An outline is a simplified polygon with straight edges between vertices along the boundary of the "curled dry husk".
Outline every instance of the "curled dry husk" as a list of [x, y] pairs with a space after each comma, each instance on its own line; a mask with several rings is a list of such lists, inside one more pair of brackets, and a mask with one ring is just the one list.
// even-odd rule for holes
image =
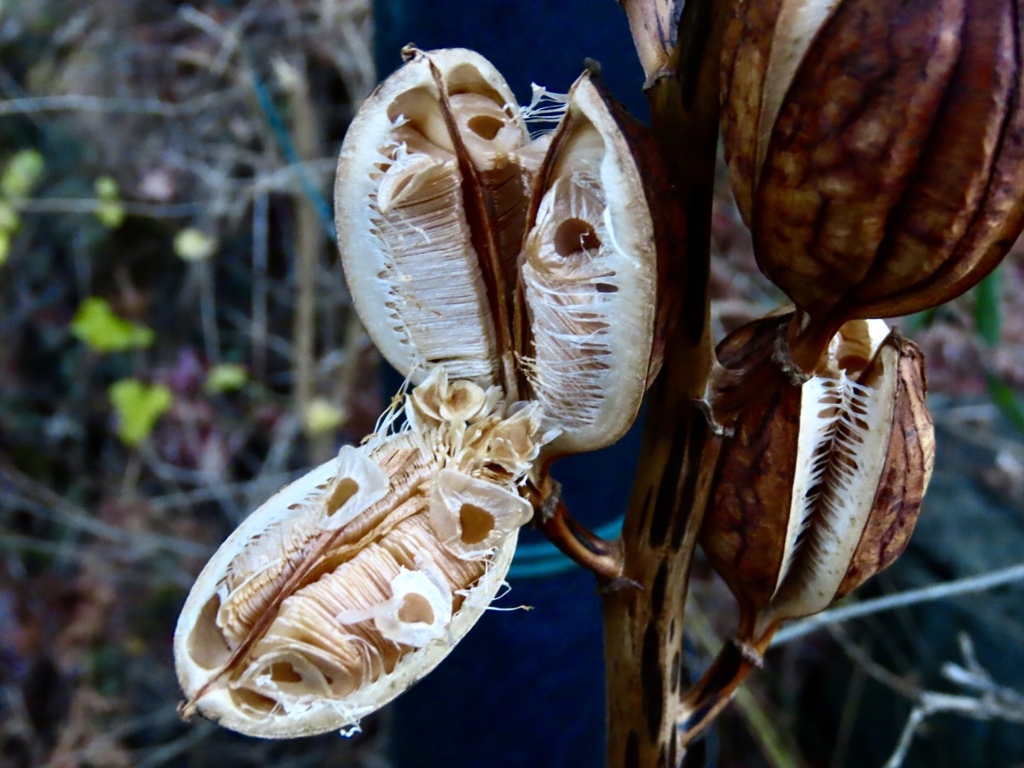
[[517, 491], [546, 438], [536, 403], [507, 407], [496, 389], [486, 390], [468, 381], [449, 382], [443, 370], [437, 368], [406, 400], [407, 429], [377, 436], [359, 448], [343, 447], [338, 457], [292, 483], [254, 512], [223, 544], [200, 575], [181, 613], [174, 639], [175, 661], [188, 715], [195, 710], [229, 728], [254, 736], [279, 738], [307, 735], [358, 724], [359, 719], [391, 700], [440, 662], [476, 621], [501, 587], [512, 556], [519, 527], [530, 519], [533, 510]]
[[[915, 344], [889, 331], [882, 320], [849, 321], [832, 340], [825, 365], [802, 385], [785, 386], [740, 414], [722, 448], [714, 482], [712, 506], [701, 533], [702, 547], [742, 604], [748, 640], [756, 640], [782, 620], [819, 612], [892, 562], [903, 551], [915, 523], [932, 468], [934, 453], [933, 427], [925, 402], [924, 360]], [[726, 366], [742, 355], [744, 341], [760, 347], [752, 337], [785, 333], [784, 318], [772, 318], [741, 330], [725, 341], [719, 350]]]
[[[887, 328], [882, 320], [848, 321], [831, 342], [817, 373], [802, 384], [785, 386], [748, 406], [736, 419], [733, 434], [724, 440], [713, 482], [712, 503], [701, 532], [701, 547], [736, 597], [740, 607], [740, 625], [736, 643], [727, 647], [708, 673], [687, 696], [683, 738], [692, 739], [728, 701], [739, 682], [766, 649], [779, 622], [820, 612], [893, 562], [905, 548], [915, 525], [934, 462], [934, 432], [925, 401], [924, 359], [915, 345]], [[752, 365], [785, 333], [789, 317], [766, 318], [740, 329], [723, 342], [718, 352], [724, 365], [741, 368]]]
[[825, 341], [845, 319], [898, 316], [934, 306], [960, 294], [988, 273], [1008, 251], [1024, 224], [1024, 79], [1022, 75], [1022, 24], [1018, 0], [939, 0], [907, 3], [900, 0], [735, 0], [723, 50], [723, 138], [737, 204], [752, 231], [760, 269], [792, 298], [796, 306], [828, 329]]
[[615, 442], [633, 422], [649, 377], [658, 360], [654, 345], [657, 305], [657, 237], [662, 228], [650, 209], [660, 174], [646, 170], [648, 149], [620, 110], [607, 98], [593, 74], [585, 73], [562, 100], [563, 119], [552, 134], [531, 140], [515, 97], [490, 63], [471, 51], [454, 49], [428, 52], [409, 51], [410, 61], [381, 85], [356, 115], [342, 148], [336, 190], [336, 214], [342, 260], [356, 307], [374, 342], [397, 369], [417, 381], [438, 365], [454, 378], [501, 386], [508, 398], [539, 401], [548, 424], [561, 433], [548, 450], [554, 454], [590, 450]]

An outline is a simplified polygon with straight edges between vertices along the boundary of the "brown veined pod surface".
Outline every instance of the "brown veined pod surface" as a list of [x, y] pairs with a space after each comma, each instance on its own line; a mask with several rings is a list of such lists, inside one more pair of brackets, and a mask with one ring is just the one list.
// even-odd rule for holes
[[[706, 728], [733, 696], [739, 684], [759, 662], [781, 621], [819, 613], [889, 565], [903, 552], [918, 518], [934, 461], [934, 430], [926, 404], [924, 360], [916, 346], [876, 320], [846, 322], [832, 340], [816, 374], [799, 385], [792, 383], [749, 405], [737, 417], [732, 435], [725, 438], [712, 483], [711, 503], [699, 539], [710, 562], [732, 591], [741, 609], [737, 638], [726, 645], [700, 680], [684, 695], [680, 737], [687, 744]], [[769, 351], [785, 336], [788, 316], [760, 319], [732, 333], [717, 350], [723, 363], [742, 367]]]
[[[749, 625], [741, 631], [742, 639], [757, 643], [782, 620], [815, 614], [894, 561], [909, 541], [930, 476], [934, 457], [933, 425], [925, 403], [924, 361], [916, 346], [876, 320], [847, 322], [831, 342], [820, 372], [800, 385], [785, 386], [741, 412], [722, 449], [713, 483], [712, 505], [702, 528], [701, 543], [711, 562], [737, 596]], [[725, 340], [718, 350], [727, 357], [741, 358], [745, 342], [753, 349], [765, 346], [761, 337], [785, 334], [787, 316], [752, 322]]]
[[594, 450], [616, 442], [634, 421], [650, 376], [658, 304], [658, 262], [661, 232], [654, 219], [655, 206], [672, 198], [656, 185], [661, 176], [646, 164], [655, 154], [641, 131], [607, 95], [591, 72], [580, 77], [569, 92], [566, 114], [556, 130], [538, 176], [521, 262], [524, 302], [529, 322], [529, 343], [524, 351], [532, 391], [547, 413], [556, 415], [561, 434], [549, 447], [554, 454]]
[[360, 448], [346, 447], [333, 459], [292, 483], [251, 514], [222, 545], [199, 576], [182, 611], [174, 637], [175, 664], [185, 697], [184, 715], [198, 711], [227, 728], [264, 738], [296, 737], [349, 727], [395, 697], [438, 664], [476, 621], [504, 583], [519, 529], [533, 515], [530, 505], [518, 494], [517, 485], [536, 457], [543, 436], [536, 404], [509, 410], [495, 394], [467, 381], [450, 382], [439, 368], [405, 402], [411, 428], [377, 437]]
[[817, 321], [812, 328], [824, 342], [847, 319], [900, 316], [930, 308], [958, 296], [991, 271], [1010, 249], [1024, 225], [1021, 191], [1024, 180], [1024, 80], [1021, 76], [1024, 45], [1017, 0], [940, 0], [918, 3], [884, 0], [731, 0], [731, 17], [723, 44], [722, 93], [723, 143], [738, 207], [751, 229], [759, 267], [804, 311]]

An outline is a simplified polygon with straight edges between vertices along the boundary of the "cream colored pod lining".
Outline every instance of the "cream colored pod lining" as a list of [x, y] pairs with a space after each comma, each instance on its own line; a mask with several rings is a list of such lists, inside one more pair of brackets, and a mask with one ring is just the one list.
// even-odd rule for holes
[[464, 412], [444, 421], [417, 409], [416, 400], [442, 402], [467, 388], [464, 382], [449, 383], [438, 368], [406, 403], [419, 427], [380, 437], [361, 447], [342, 447], [338, 457], [292, 483], [259, 508], [228, 538], [201, 573], [183, 609], [175, 635], [174, 652], [180, 683], [187, 697], [185, 714], [195, 710], [233, 730], [260, 737], [302, 736], [350, 726], [395, 697], [438, 664], [481, 615], [502, 584], [514, 550], [519, 527], [531, 519], [532, 507], [517, 493], [517, 485], [543, 441], [535, 404], [506, 415], [504, 405], [472, 391], [469, 398], [485, 404], [464, 420]]
[[[435, 366], [442, 366], [453, 379], [470, 379], [484, 385], [499, 383], [501, 350], [493, 303], [498, 286], [489, 284], [483, 261], [492, 249], [500, 254], [497, 278], [505, 289], [515, 286], [514, 275], [529, 191], [529, 175], [516, 153], [530, 140], [516, 100], [498, 72], [481, 55], [459, 48], [416, 55], [374, 92], [353, 119], [340, 154], [335, 192], [337, 225], [342, 260], [354, 304], [376, 345], [392, 365], [418, 382]], [[493, 198], [488, 207], [496, 214], [493, 234], [479, 231], [484, 212], [474, 209], [470, 187]], [[459, 162], [463, 147], [472, 163]]]
[[549, 425], [560, 433], [548, 449], [554, 455], [596, 450], [620, 438], [636, 417], [649, 375], [657, 304], [657, 246], [649, 191], [619, 113], [590, 72], [583, 74], [555, 110], [540, 108], [539, 114], [563, 113], [554, 132], [531, 140], [518, 103], [498, 72], [478, 54], [462, 49], [410, 53], [410, 61], [381, 85], [355, 117], [340, 154], [335, 195], [340, 252], [353, 301], [371, 337], [391, 364], [415, 382], [439, 366], [452, 378], [502, 386], [508, 400], [538, 400]]
[[561, 434], [551, 445], [558, 452], [573, 453], [599, 449], [619, 439], [633, 422], [645, 390], [651, 355], [657, 300], [657, 248], [651, 211], [645, 196], [644, 182], [630, 146], [599, 88], [584, 74], [569, 92], [566, 113], [556, 132], [538, 180], [539, 207], [528, 224], [521, 263], [521, 276], [532, 338], [528, 372], [536, 398], [557, 421]]

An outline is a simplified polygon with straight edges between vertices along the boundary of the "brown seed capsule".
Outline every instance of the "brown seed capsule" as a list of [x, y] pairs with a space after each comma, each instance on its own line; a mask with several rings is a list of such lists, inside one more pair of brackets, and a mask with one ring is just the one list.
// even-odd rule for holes
[[255, 736], [275, 738], [301, 736], [356, 725], [360, 718], [385, 704], [438, 664], [477, 620], [502, 584], [512, 557], [519, 528], [533, 515], [517, 488], [547, 438], [541, 430], [539, 408], [528, 404], [511, 413], [495, 394], [466, 381], [449, 382], [441, 369], [436, 369], [405, 403], [411, 429], [376, 437], [360, 448], [343, 447], [338, 457], [292, 483], [254, 512], [223, 544], [198, 577], [179, 618], [174, 641], [175, 663], [185, 697], [184, 714], [197, 710], [226, 727]]
[[[832, 341], [825, 364], [801, 386], [783, 386], [772, 396], [755, 402], [737, 418], [732, 436], [723, 445], [715, 478], [712, 505], [701, 534], [701, 546], [739, 600], [743, 617], [740, 638], [758, 646], [780, 621], [818, 612], [888, 565], [905, 549], [932, 469], [934, 450], [933, 426], [924, 401], [925, 385], [923, 359], [915, 345], [887, 329], [881, 320], [847, 322]], [[740, 340], [757, 347], [764, 336], [784, 331], [784, 322], [772, 320], [746, 330], [722, 344], [723, 362], [744, 353], [734, 345]]]
[[1024, 87], [1019, 0], [942, 0], [906, 3], [901, 0], [735, 0], [723, 50], [723, 138], [738, 206], [753, 233], [760, 268], [830, 335], [846, 319], [903, 315], [934, 306], [961, 294], [995, 267], [1024, 227]]
[[[740, 625], [736, 640], [722, 650], [709, 671], [684, 697], [680, 734], [684, 744], [697, 736], [728, 703], [741, 681], [756, 666], [781, 621], [820, 612], [896, 559], [905, 548], [917, 518], [934, 462], [934, 430], [925, 402], [924, 361], [916, 345], [889, 331], [881, 320], [848, 321], [832, 341], [818, 373], [801, 385], [784, 386], [739, 413], [733, 435], [724, 439], [713, 483], [712, 503], [701, 532], [701, 544], [711, 562], [736, 597], [740, 607]], [[725, 339], [718, 352], [725, 365], [744, 366], [774, 347], [776, 338], [785, 334], [789, 317], [778, 317], [755, 322]]]

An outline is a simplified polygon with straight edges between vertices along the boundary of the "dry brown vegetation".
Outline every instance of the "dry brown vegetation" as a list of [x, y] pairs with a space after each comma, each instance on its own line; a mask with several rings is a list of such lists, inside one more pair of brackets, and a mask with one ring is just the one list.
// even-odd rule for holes
[[[369, 0], [259, 0], [243, 3], [113, 0], [15, 0], [0, 9], [0, 170], [21, 150], [38, 150], [42, 172], [26, 194], [0, 194], [21, 221], [0, 264], [0, 766], [233, 766], [382, 765], [383, 721], [368, 721], [363, 735], [343, 745], [336, 737], [271, 744], [239, 737], [204, 722], [180, 723], [169, 639], [184, 595], [211, 551], [244, 516], [294, 473], [369, 432], [381, 406], [376, 354], [353, 318], [329, 234], [329, 196], [338, 145], [355, 106], [374, 84]], [[844, 765], [839, 746], [864, 737], [880, 706], [896, 735], [925, 687], [934, 686], [941, 662], [955, 659], [980, 679], [982, 668], [1014, 668], [1024, 634], [1018, 595], [956, 603], [939, 621], [908, 608], [833, 634], [852, 662], [825, 661], [837, 646], [821, 634], [785, 648], [738, 710], [748, 729], [726, 723], [721, 765], [783, 764], [803, 751], [811, 765]], [[986, 372], [1018, 391], [1024, 389], [1024, 258], [1018, 249], [1000, 270], [1002, 337], [993, 348], [975, 332], [975, 302], [966, 296], [927, 319], [907, 322], [928, 355], [941, 439], [954, 446], [921, 523], [923, 542], [877, 589], [888, 591], [1007, 566], [1024, 551], [1024, 447], [1008, 418], [987, 400]], [[715, 221], [716, 257], [712, 282], [718, 335], [772, 306], [780, 297], [754, 269], [749, 241], [723, 184]], [[131, 378], [171, 394], [156, 423], [137, 445], [126, 444], [109, 387]], [[152, 330], [152, 338], [110, 352], [72, 328], [88, 298], [102, 298], [121, 319]], [[697, 645], [731, 630], [725, 596], [709, 576], [698, 580]], [[1024, 737], [970, 733], [982, 766], [1013, 765], [1024, 759]], [[996, 505], [988, 538], [967, 542], [956, 520], [961, 493]], [[957, 629], [985, 635], [979, 667], [954, 655]], [[213, 252], [194, 260], [176, 239], [185, 230], [198, 232]], [[878, 741], [883, 756], [896, 746], [889, 734]], [[963, 721], [946, 719], [941, 728], [957, 732]], [[816, 710], [827, 686], [833, 705]], [[808, 731], [824, 720], [829, 737]], [[763, 716], [781, 703], [785, 716]], [[949, 740], [931, 735], [937, 751]], [[929, 644], [943, 626], [946, 640]]]

